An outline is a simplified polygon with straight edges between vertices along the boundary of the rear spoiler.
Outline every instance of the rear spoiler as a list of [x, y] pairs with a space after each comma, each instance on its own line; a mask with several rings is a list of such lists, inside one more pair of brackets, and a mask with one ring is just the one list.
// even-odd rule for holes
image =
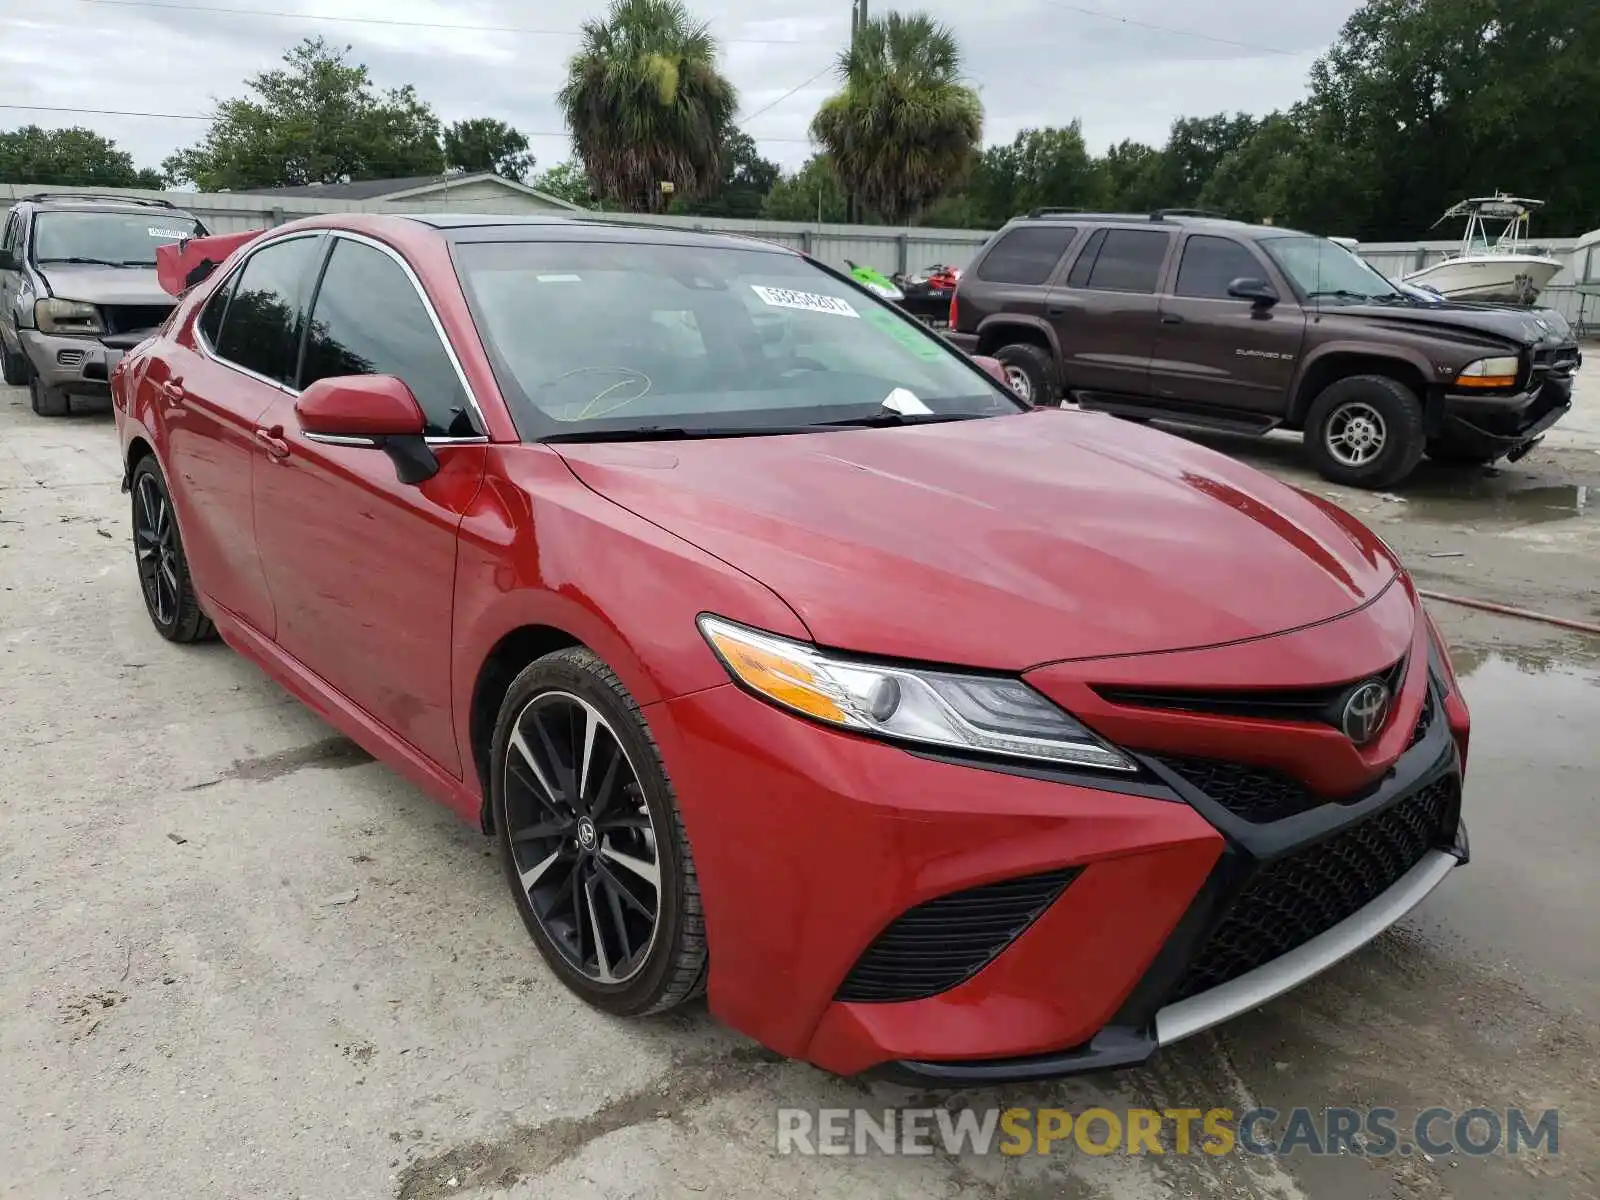
[[244, 232], [186, 239], [176, 243], [159, 246], [156, 251], [156, 265], [158, 280], [163, 290], [177, 298], [210, 276], [235, 250], [262, 235], [266, 230], [250, 230]]

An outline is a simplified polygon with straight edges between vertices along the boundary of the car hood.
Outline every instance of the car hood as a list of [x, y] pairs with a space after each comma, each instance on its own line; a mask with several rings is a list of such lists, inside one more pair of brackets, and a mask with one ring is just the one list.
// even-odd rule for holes
[[581, 481], [598, 493], [760, 580], [788, 603], [822, 645], [880, 655], [1011, 670], [1063, 659], [1173, 650], [1251, 639], [1333, 619], [1379, 596], [1398, 570], [1382, 542], [1337, 509], [1214, 452], [1175, 437], [1097, 414], [1045, 409], [1009, 417], [925, 426], [650, 444], [563, 444], [556, 447]]
[[172, 305], [175, 299], [160, 286], [155, 267], [143, 268], [106, 267], [87, 264], [47, 264], [37, 269], [46, 281], [53, 296], [101, 305]]
[[1475, 334], [1490, 334], [1526, 347], [1547, 342], [1557, 343], [1570, 340], [1570, 328], [1560, 315], [1546, 310], [1526, 309], [1467, 303], [1433, 303], [1421, 300], [1407, 303], [1341, 305], [1323, 307], [1322, 316], [1367, 320], [1413, 328], [1420, 325], [1434, 328], [1444, 335], [1465, 329]]

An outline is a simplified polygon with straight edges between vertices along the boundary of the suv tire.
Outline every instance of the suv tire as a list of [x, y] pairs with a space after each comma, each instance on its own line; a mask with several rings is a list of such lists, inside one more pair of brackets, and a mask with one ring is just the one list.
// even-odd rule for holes
[[30, 395], [30, 406], [36, 415], [50, 417], [67, 415], [70, 410], [70, 402], [66, 393], [58, 388], [47, 386], [37, 372], [30, 370], [28, 380]]
[[9, 350], [4, 346], [3, 339], [0, 339], [0, 376], [8, 386], [21, 386], [27, 384], [29, 377], [29, 364], [22, 353]]
[[1305, 437], [1312, 461], [1323, 478], [1344, 485], [1375, 489], [1392, 486], [1409, 476], [1420, 461], [1425, 447], [1422, 404], [1414, 392], [1400, 381], [1381, 375], [1357, 375], [1334, 381], [1313, 401], [1305, 423]]
[[1003, 365], [1014, 393], [1035, 406], [1054, 406], [1060, 404], [1060, 387], [1053, 358], [1049, 350], [1032, 343], [1013, 343], [1000, 347], [993, 355]]

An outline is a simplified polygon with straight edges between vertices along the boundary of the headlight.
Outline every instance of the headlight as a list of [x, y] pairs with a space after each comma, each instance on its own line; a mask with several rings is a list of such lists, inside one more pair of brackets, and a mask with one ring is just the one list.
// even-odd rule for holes
[[735, 680], [768, 701], [828, 724], [880, 737], [1006, 757], [1120, 771], [1138, 770], [1134, 764], [1020, 680], [1003, 677], [889, 667], [825, 653], [810, 645], [759, 632], [707, 614], [699, 617], [699, 629]]
[[34, 312], [35, 322], [40, 332], [56, 334], [99, 334], [105, 331], [98, 309], [93, 305], [85, 302], [55, 298], [36, 300]]
[[1514, 386], [1520, 369], [1519, 359], [1514, 356], [1507, 356], [1481, 359], [1468, 365], [1457, 377], [1456, 385], [1469, 388], [1501, 388]]

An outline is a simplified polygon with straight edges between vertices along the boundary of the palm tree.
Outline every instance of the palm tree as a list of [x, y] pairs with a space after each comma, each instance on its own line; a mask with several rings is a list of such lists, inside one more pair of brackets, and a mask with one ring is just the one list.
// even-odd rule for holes
[[599, 195], [631, 211], [663, 211], [672, 196], [662, 193], [661, 182], [672, 182], [675, 194], [690, 199], [708, 194], [720, 181], [724, 140], [738, 105], [736, 88], [717, 71], [718, 46], [703, 23], [694, 22], [681, 0], [613, 0], [605, 19], [585, 21], [581, 29], [582, 46], [570, 61], [567, 82], [557, 95], [577, 151]]
[[845, 186], [893, 224], [903, 224], [925, 204], [959, 185], [972, 166], [982, 134], [982, 106], [975, 92], [961, 82], [960, 48], [949, 29], [924, 13], [889, 13], [886, 17], [869, 19], [837, 61], [843, 89], [824, 103], [811, 124], [811, 136], [831, 158]]

